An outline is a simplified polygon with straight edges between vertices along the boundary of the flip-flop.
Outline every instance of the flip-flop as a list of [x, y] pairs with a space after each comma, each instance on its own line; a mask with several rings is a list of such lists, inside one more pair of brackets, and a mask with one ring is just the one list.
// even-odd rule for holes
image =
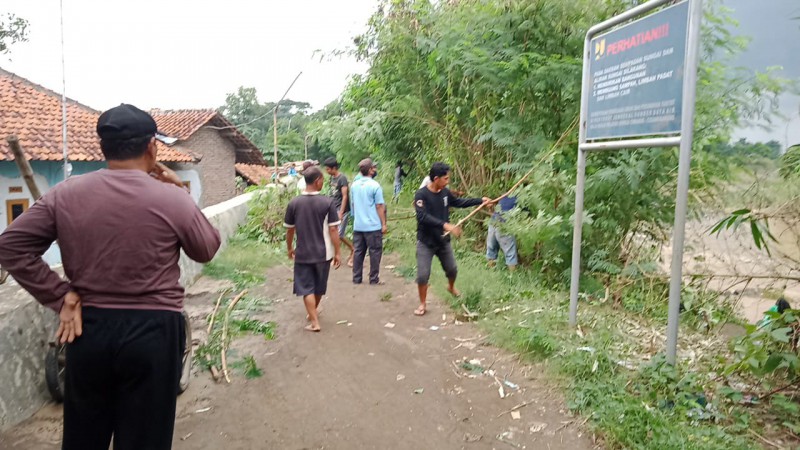
[[414, 315], [419, 316], [424, 316], [426, 313], [426, 309], [421, 308], [423, 307], [419, 307], [414, 311]]
[[308, 325], [304, 327], [304, 330], [312, 332], [319, 332], [322, 330], [319, 328], [314, 328], [312, 325]]

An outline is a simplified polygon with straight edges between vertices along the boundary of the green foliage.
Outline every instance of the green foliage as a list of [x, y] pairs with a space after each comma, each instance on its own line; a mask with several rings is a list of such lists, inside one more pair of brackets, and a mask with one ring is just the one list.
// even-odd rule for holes
[[[267, 340], [275, 339], [275, 322], [267, 322], [251, 317], [249, 313], [263, 311], [265, 302], [261, 299], [245, 296], [237, 304], [228, 318], [228, 326], [225, 343], [222, 338], [226, 311], [231, 299], [227, 298], [221, 303], [218, 315], [216, 316], [212, 330], [206, 341], [200, 345], [195, 353], [195, 362], [206, 370], [213, 366], [219, 368], [221, 364], [221, 353], [224, 346], [228, 351], [232, 340], [247, 333], [262, 336]], [[247, 379], [261, 376], [262, 372], [257, 366], [253, 357], [249, 355], [230, 363], [230, 367], [241, 371]]]
[[748, 209], [744, 208], [732, 212], [732, 213], [719, 221], [711, 228], [710, 233], [718, 235], [721, 231], [733, 228], [735, 230], [741, 225], [746, 223], [750, 230], [753, 241], [756, 246], [760, 251], [762, 248], [771, 256], [768, 240], [773, 242], [777, 241], [769, 229], [769, 223], [766, 217]]
[[793, 381], [800, 375], [800, 360], [797, 355], [794, 339], [800, 316], [800, 311], [790, 309], [781, 314], [771, 311], [766, 313], [766, 319], [755, 325], [748, 325], [746, 335], [734, 340], [731, 345], [734, 355], [734, 359], [725, 369], [725, 374], [751, 374], [758, 377], [769, 375], [780, 375]]
[[275, 322], [266, 322], [247, 317], [242, 319], [237, 319], [231, 320], [231, 324], [232, 328], [241, 332], [251, 332], [252, 334], [263, 335], [266, 340], [271, 340], [275, 338]]
[[[319, 125], [319, 139], [349, 165], [368, 155], [387, 161], [409, 160], [419, 179], [432, 162], [442, 160], [452, 165], [454, 185], [475, 195], [504, 192], [534, 161], [542, 164], [517, 193], [521, 210], [511, 215], [505, 227], [517, 236], [523, 261], [532, 261], [549, 281], [567, 283], [570, 262], [575, 174], [575, 131], [551, 154], [550, 149], [578, 115], [584, 34], [589, 26], [630, 7], [629, 2], [531, 0], [435, 2], [423, 0], [384, 0], [369, 23], [369, 30], [357, 39], [355, 55], [371, 64], [369, 73], [354, 78], [342, 98], [343, 115], [328, 118]], [[640, 254], [658, 248], [668, 237], [673, 220], [678, 151], [649, 149], [592, 154], [588, 163], [583, 240], [586, 267], [599, 279], [625, 271], [631, 265], [645, 263]], [[694, 201], [711, 198], [737, 161], [726, 154], [744, 149], [725, 150], [733, 129], [756, 119], [768, 119], [777, 112], [777, 95], [793, 86], [789, 81], [775, 76], [775, 68], [757, 74], [731, 66], [735, 56], [745, 48], [748, 40], [732, 35], [728, 11], [713, 2], [707, 5], [703, 33], [703, 60], [699, 73], [697, 109], [691, 180]], [[774, 157], [774, 142], [749, 150]]]
[[263, 371], [257, 367], [254, 357], [252, 355], [248, 355], [242, 359], [231, 364], [231, 368], [241, 371], [247, 379], [251, 379], [259, 377], [263, 375]]
[[249, 203], [247, 221], [241, 228], [240, 232], [249, 239], [263, 243], [276, 243], [285, 239], [284, 217], [289, 201], [294, 197], [295, 192], [289, 189], [285, 190], [277, 188], [259, 188], [252, 191], [253, 195]]
[[13, 14], [9, 13], [10, 14], [0, 15], [0, 54], [7, 54], [10, 50], [10, 46], [19, 42], [27, 42], [28, 23], [25, 19], [18, 17]]
[[546, 358], [552, 355], [558, 351], [559, 347], [558, 343], [545, 331], [538, 329], [531, 329], [523, 327], [517, 327], [512, 332], [516, 343], [518, 351], [527, 354], [536, 358]]
[[780, 161], [780, 169], [779, 169], [781, 176], [787, 179], [795, 179], [800, 177], [800, 146], [793, 146], [788, 149], [785, 154], [781, 156]]

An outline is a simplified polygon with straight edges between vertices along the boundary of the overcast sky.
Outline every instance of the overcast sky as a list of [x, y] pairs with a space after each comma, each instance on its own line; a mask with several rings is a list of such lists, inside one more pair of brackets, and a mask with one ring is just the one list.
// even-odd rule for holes
[[[315, 110], [340, 96], [350, 74], [365, 72], [366, 66], [346, 57], [320, 62], [316, 50], [327, 52], [349, 46], [353, 37], [362, 32], [369, 17], [377, 7], [377, 0], [227, 0], [222, 2], [199, 0], [64, 0], [64, 22], [67, 95], [100, 111], [126, 101], [143, 108], [215, 108], [223, 104], [227, 93], [234, 92], [239, 86], [256, 87], [261, 101], [276, 101], [299, 72], [303, 72], [288, 98], [310, 102]], [[785, 67], [785, 75], [800, 80], [800, 21], [790, 18], [800, 16], [800, 0], [724, 0], [741, 24], [739, 32], [752, 37], [751, 47], [739, 62], [755, 70], [777, 65]], [[0, 67], [57, 91], [61, 90], [61, 51], [58, 0], [2, 0], [0, 11], [14, 13], [30, 21], [29, 42], [16, 44], [9, 55], [0, 56]], [[776, 123], [769, 132], [756, 129], [743, 130], [736, 134], [758, 140], [776, 139], [783, 144], [800, 143], [800, 98], [785, 96], [780, 107], [793, 121]]]
[[[800, 81], [800, 18], [800, 0], [724, 0], [725, 4], [734, 10], [732, 16], [739, 21], [738, 34], [750, 36], [752, 40], [748, 49], [741, 57], [739, 63], [754, 70], [763, 70], [771, 66], [780, 66], [784, 68], [782, 75]], [[774, 139], [786, 146], [800, 143], [800, 97], [785, 95], [781, 99], [781, 110], [788, 120], [778, 120], [766, 131], [759, 128], [752, 128], [739, 131], [736, 135], [754, 140], [765, 140]]]
[[[63, 0], [67, 96], [101, 111], [125, 101], [143, 108], [215, 108], [223, 104], [227, 93], [234, 92], [239, 86], [256, 87], [261, 101], [277, 101], [299, 72], [303, 73], [287, 97], [309, 102], [317, 109], [336, 99], [343, 89], [350, 74], [366, 71], [365, 66], [347, 58], [320, 62], [319, 54], [313, 58], [315, 50], [329, 51], [350, 45], [352, 38], [364, 30], [369, 17], [377, 6], [376, 0], [331, 1], [327, 0], [227, 0], [223, 1], [187, 0]], [[58, 0], [1, 0], [0, 12], [11, 12], [30, 21], [29, 42], [14, 45], [9, 55], [0, 57], [0, 67], [60, 92], [61, 88], [61, 48]]]

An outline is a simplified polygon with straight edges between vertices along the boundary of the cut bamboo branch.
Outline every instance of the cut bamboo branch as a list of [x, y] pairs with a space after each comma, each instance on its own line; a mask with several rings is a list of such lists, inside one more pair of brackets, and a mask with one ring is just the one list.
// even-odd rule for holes
[[[514, 191], [543, 163], [554, 154], [565, 138], [572, 133], [578, 122], [578, 118], [575, 118], [565, 132], [560, 137], [547, 153], [540, 158], [509, 190], [499, 197], [488, 202], [484, 202], [469, 214], [458, 222], [455, 226], [457, 228], [463, 225], [468, 220], [483, 209], [486, 205], [496, 203], [510, 195]], [[443, 234], [445, 236], [450, 235], [449, 230]]]
[[227, 307], [223, 321], [223, 327], [221, 349], [221, 355], [222, 373], [227, 383], [230, 383], [229, 373], [227, 363], [226, 353], [227, 349], [227, 332], [230, 314], [240, 299], [246, 294], [247, 290], [245, 289], [236, 296]]
[[206, 361], [211, 364], [209, 364], [209, 369], [211, 373], [212, 377], [215, 382], [219, 382], [220, 378], [220, 375], [218, 370], [213, 364], [210, 355], [206, 354], [205, 357]]
[[34, 180], [34, 173], [20, 146], [18, 139], [15, 135], [9, 135], [6, 139], [13, 154], [16, 163], [34, 201], [38, 200], [42, 196]]
[[215, 317], [217, 313], [222, 300], [225, 295], [231, 289], [227, 288], [222, 291], [219, 297], [212, 312], [210, 317], [210, 321], [207, 330], [207, 335], [210, 336], [214, 325]]

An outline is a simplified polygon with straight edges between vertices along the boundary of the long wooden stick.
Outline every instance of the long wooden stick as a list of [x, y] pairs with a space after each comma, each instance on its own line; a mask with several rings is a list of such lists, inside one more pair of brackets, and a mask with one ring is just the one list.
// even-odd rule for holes
[[216, 315], [222, 300], [225, 294], [231, 289], [227, 288], [222, 291], [219, 297], [212, 312], [210, 319], [210, 322], [207, 329], [207, 336], [210, 336], [212, 331]]
[[247, 290], [245, 289], [236, 296], [227, 307], [223, 321], [223, 328], [221, 348], [221, 355], [222, 373], [227, 383], [230, 383], [230, 381], [227, 364], [226, 354], [227, 348], [226, 343], [229, 318], [231, 312], [240, 299], [246, 294]]
[[29, 163], [25, 157], [24, 153], [20, 146], [18, 138], [14, 135], [9, 135], [6, 140], [14, 156], [15, 161], [20, 171], [32, 197], [36, 201], [42, 196], [36, 184], [34, 178], [34, 174]]
[[[483, 209], [488, 204], [493, 204], [510, 195], [515, 190], [545, 161], [554, 154], [557, 148], [568, 135], [571, 134], [578, 122], [578, 118], [575, 118], [565, 132], [560, 137], [547, 153], [538, 160], [509, 190], [499, 197], [488, 202], [484, 202], [469, 214], [458, 222], [455, 226], [457, 228], [464, 224], [468, 220]], [[449, 231], [444, 233], [444, 237], [451, 233]]]

